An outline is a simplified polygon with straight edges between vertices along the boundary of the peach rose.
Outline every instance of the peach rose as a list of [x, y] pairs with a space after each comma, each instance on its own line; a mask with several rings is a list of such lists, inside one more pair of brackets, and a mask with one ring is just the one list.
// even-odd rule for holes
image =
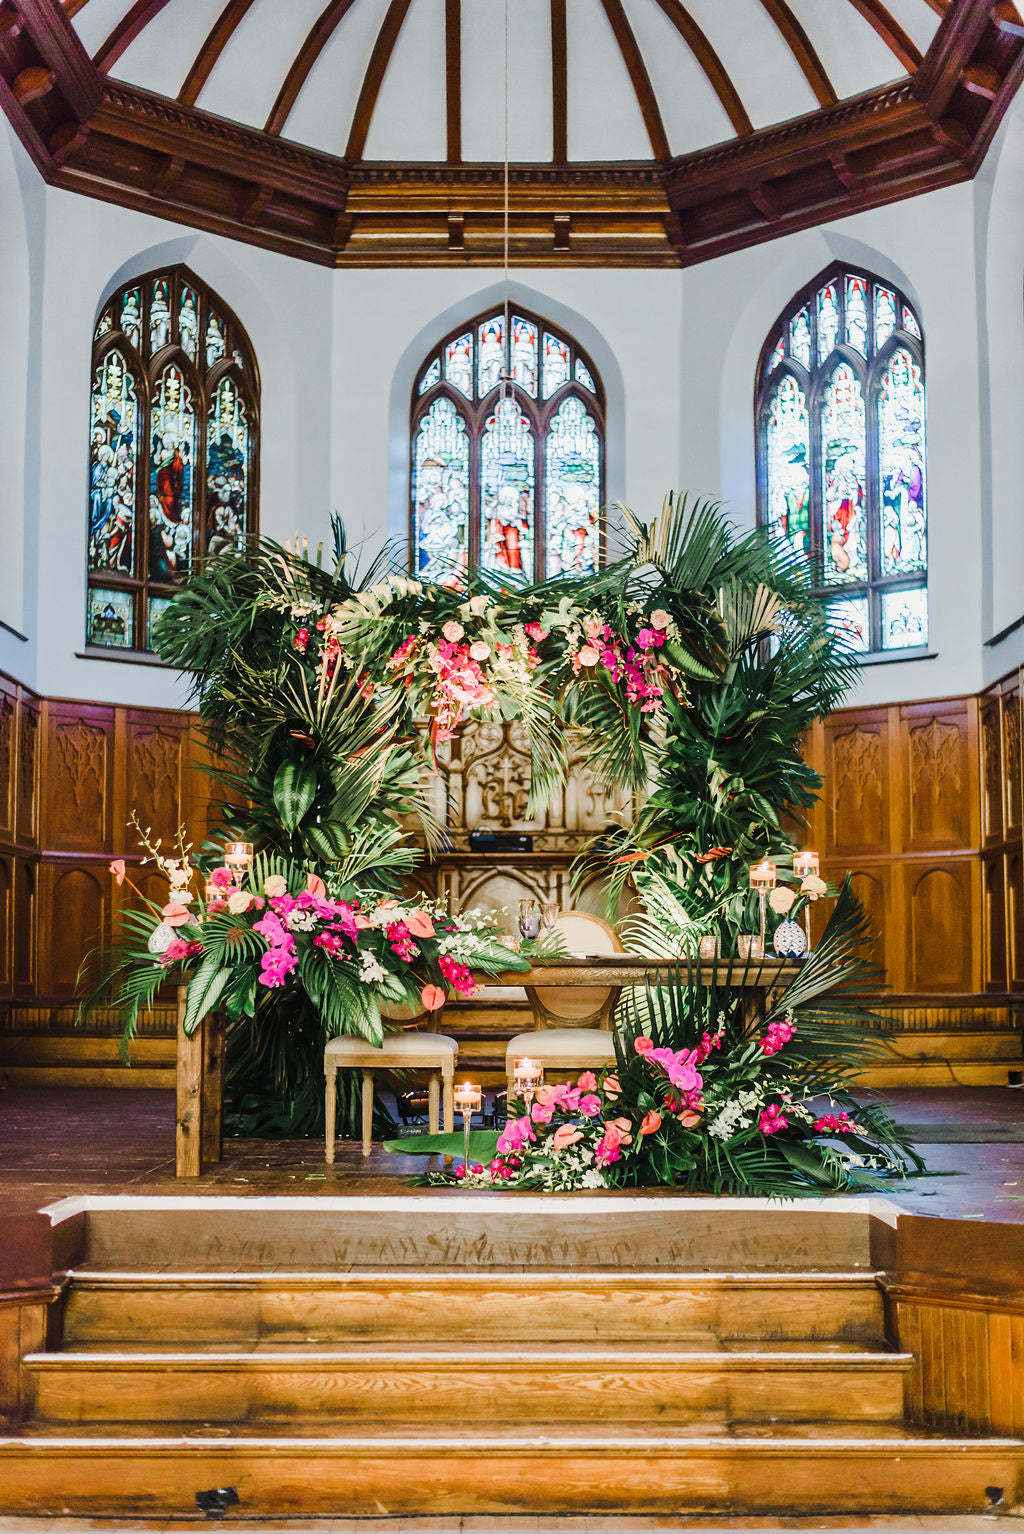
[[590, 667], [596, 665], [600, 657], [599, 651], [594, 647], [590, 645], [584, 645], [577, 653], [577, 657], [583, 667]]
[[252, 897], [249, 892], [235, 890], [228, 896], [227, 905], [229, 912], [236, 915], [241, 914], [248, 910], [252, 904]]
[[433, 984], [428, 984], [421, 991], [421, 1003], [428, 1012], [440, 1009], [446, 1002], [446, 993], [442, 988]]
[[408, 913], [405, 919], [405, 924], [410, 934], [415, 937], [425, 939], [434, 936], [435, 930], [432, 922], [427, 913], [419, 909], [415, 909]]
[[464, 636], [465, 631], [462, 625], [453, 619], [444, 624], [442, 631], [443, 637], [448, 641], [453, 643], [456, 642]]
[[656, 1110], [650, 1110], [646, 1114], [641, 1124], [639, 1131], [640, 1136], [646, 1136], [656, 1132], [661, 1125], [662, 1121], [661, 1115]]
[[804, 877], [801, 884], [801, 892], [813, 901], [826, 894], [827, 890], [827, 883], [817, 875], [811, 874]]
[[287, 880], [281, 874], [272, 874], [264, 882], [264, 893], [269, 898], [277, 898], [287, 893]]
[[476, 641], [470, 647], [470, 656], [474, 661], [481, 662], [487, 659], [490, 654], [490, 646], [482, 641]]
[[176, 902], [166, 904], [161, 913], [164, 924], [173, 927], [180, 926], [186, 923], [191, 919], [190, 914], [186, 907]]
[[326, 895], [326, 887], [323, 880], [318, 876], [312, 873], [307, 874], [306, 888], [306, 892], [317, 897], [322, 898]]
[[569, 1124], [562, 1124], [552, 1137], [552, 1147], [556, 1152], [583, 1139], [581, 1132]]
[[664, 632], [669, 626], [671, 622], [671, 616], [669, 612], [663, 609], [659, 609], [652, 612], [650, 622], [653, 629]]
[[769, 904], [774, 912], [781, 915], [786, 915], [792, 908], [796, 899], [794, 892], [787, 886], [781, 885], [774, 888], [769, 896]]

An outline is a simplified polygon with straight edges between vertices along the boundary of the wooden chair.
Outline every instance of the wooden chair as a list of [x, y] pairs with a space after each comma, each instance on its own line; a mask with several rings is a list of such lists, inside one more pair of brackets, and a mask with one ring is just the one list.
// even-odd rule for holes
[[[545, 1068], [566, 1071], [602, 1068], [615, 1060], [611, 1030], [612, 1018], [621, 987], [570, 986], [566, 987], [529, 987], [527, 993], [538, 1029], [515, 1036], [506, 1046], [506, 1075], [509, 1094], [513, 1092], [513, 1065], [516, 1057], [526, 1055], [541, 1061]], [[601, 918], [584, 910], [562, 912], [554, 925], [569, 952], [604, 957], [624, 952], [615, 929]]]
[[430, 1070], [428, 1093], [428, 1124], [431, 1135], [439, 1132], [439, 1103], [443, 1092], [443, 1119], [445, 1133], [454, 1133], [454, 1077], [459, 1045], [455, 1039], [441, 1034], [402, 1031], [385, 1035], [382, 1045], [377, 1047], [360, 1038], [347, 1035], [329, 1040], [324, 1053], [326, 1162], [333, 1165], [335, 1158], [336, 1095], [336, 1074], [339, 1068], [362, 1068], [362, 1154], [368, 1157], [371, 1150], [374, 1071], [378, 1068]]

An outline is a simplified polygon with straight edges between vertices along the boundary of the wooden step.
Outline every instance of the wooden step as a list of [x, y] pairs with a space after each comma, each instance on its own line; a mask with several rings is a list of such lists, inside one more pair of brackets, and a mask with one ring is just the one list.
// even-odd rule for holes
[[[20, 1036], [0, 1033], [0, 1065], [28, 1066], [35, 1065], [79, 1066], [103, 1065], [123, 1066], [120, 1037], [90, 1034], [39, 1034]], [[132, 1066], [157, 1065], [175, 1067], [176, 1043], [174, 1038], [152, 1037], [137, 1037], [129, 1044], [129, 1058]]]
[[841, 1424], [809, 1424], [765, 1438], [739, 1429], [718, 1435], [616, 1427], [575, 1433], [540, 1423], [499, 1433], [479, 1424], [470, 1399], [456, 1418], [431, 1434], [420, 1429], [288, 1436], [225, 1432], [216, 1438], [163, 1432], [68, 1433], [0, 1439], [0, 1510], [9, 1514], [156, 1517], [193, 1516], [197, 1487], [236, 1486], [243, 1516], [433, 1516], [534, 1514], [664, 1515], [676, 1522], [682, 1514], [953, 1513], [990, 1511], [986, 1488], [1001, 1488], [1007, 1512], [1019, 1506], [1024, 1475], [1024, 1444], [1012, 1439], [964, 1440]]
[[884, 1090], [907, 1087], [922, 1088], [944, 1088], [960, 1086], [1009, 1086], [1011, 1073], [1019, 1077], [1024, 1067], [1024, 1059], [1008, 1060], [975, 1060], [954, 1058], [947, 1060], [922, 1059], [898, 1063], [874, 1064], [857, 1073], [856, 1084], [859, 1089]]
[[883, 1342], [882, 1296], [873, 1277], [862, 1274], [712, 1274], [529, 1272], [510, 1274], [426, 1270], [412, 1273], [354, 1272], [343, 1274], [152, 1274], [76, 1272], [64, 1305], [64, 1343], [76, 1347], [143, 1338], [150, 1347], [166, 1343], [312, 1343], [375, 1339], [474, 1341], [573, 1342], [712, 1341], [847, 1341], [880, 1348]]
[[85, 1063], [73, 1065], [0, 1065], [0, 1077], [11, 1086], [70, 1089], [85, 1088], [167, 1089], [174, 1090], [176, 1078], [175, 1067], [106, 1065]]
[[857, 1351], [841, 1343], [819, 1344], [813, 1351], [748, 1343], [710, 1352], [663, 1347], [550, 1345], [539, 1348], [485, 1345], [385, 1347], [350, 1343], [337, 1349], [311, 1345], [293, 1350], [261, 1343], [250, 1351], [213, 1349], [77, 1351], [30, 1353], [22, 1360], [29, 1417], [48, 1421], [205, 1423], [307, 1419], [460, 1423], [465, 1413], [511, 1427], [529, 1417], [585, 1424], [592, 1421], [669, 1424], [703, 1419], [796, 1421], [833, 1419], [894, 1422], [902, 1419], [904, 1376], [913, 1363], [912, 1355]]

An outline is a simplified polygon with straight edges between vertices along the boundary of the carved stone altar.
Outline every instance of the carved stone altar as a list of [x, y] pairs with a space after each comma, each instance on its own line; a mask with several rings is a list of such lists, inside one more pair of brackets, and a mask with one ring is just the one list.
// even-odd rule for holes
[[[594, 881], [574, 899], [569, 894], [569, 868], [585, 841], [610, 825], [629, 821], [633, 797], [621, 791], [607, 793], [597, 785], [570, 730], [569, 771], [565, 788], [554, 795], [543, 815], [529, 817], [530, 757], [527, 733], [519, 721], [508, 723], [477, 723], [464, 726], [458, 737], [439, 748], [437, 773], [425, 769], [423, 786], [436, 818], [449, 835], [450, 848], [434, 856], [418, 873], [416, 885], [434, 898], [447, 898], [453, 910], [514, 908], [519, 899], [527, 897], [602, 912], [603, 906], [602, 881]], [[533, 852], [494, 854], [470, 851], [469, 836], [474, 831], [523, 833], [533, 838]]]

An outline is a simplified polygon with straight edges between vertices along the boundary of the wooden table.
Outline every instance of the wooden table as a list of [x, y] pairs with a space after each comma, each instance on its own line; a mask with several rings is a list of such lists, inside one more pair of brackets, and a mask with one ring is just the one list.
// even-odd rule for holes
[[[225, 1026], [221, 1010], [207, 1016], [192, 1036], [184, 1034], [186, 987], [178, 989], [177, 1052], [176, 1177], [196, 1177], [222, 1159]], [[535, 966], [527, 971], [510, 971], [477, 979], [480, 988], [516, 986], [525, 987], [538, 1026], [545, 1026], [546, 1015], [531, 994], [539, 988], [580, 986], [606, 987], [614, 992], [613, 1003], [624, 987], [644, 984], [649, 979], [667, 978], [680, 965], [636, 955], [620, 954], [589, 958], [568, 958]], [[716, 982], [744, 992], [743, 1016], [745, 1022], [764, 1012], [769, 992], [791, 981], [799, 971], [799, 964], [768, 958], [731, 964], [720, 961], [693, 966], [705, 987]]]

